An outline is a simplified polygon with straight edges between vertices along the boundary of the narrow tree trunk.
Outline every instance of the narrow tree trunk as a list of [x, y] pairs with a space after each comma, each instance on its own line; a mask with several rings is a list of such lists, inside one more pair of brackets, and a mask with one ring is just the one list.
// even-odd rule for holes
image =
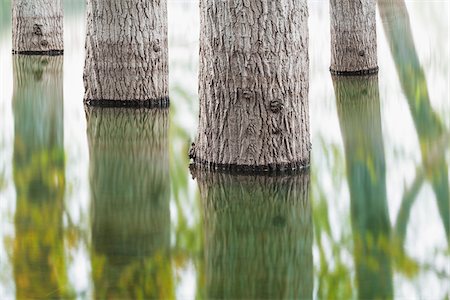
[[143, 0], [89, 0], [87, 7], [87, 22], [86, 57], [84, 74], [85, 94], [85, 102], [89, 105], [93, 105], [117, 107], [127, 106], [148, 107], [167, 107], [169, 102], [168, 97], [168, 47], [167, 24], [167, 5], [166, 0], [151, 1]]
[[63, 216], [65, 184], [63, 106], [63, 57], [58, 57], [17, 55], [13, 57], [14, 91], [13, 89], [14, 143], [13, 168], [17, 199], [14, 221], [15, 227], [15, 239], [12, 257], [14, 264], [14, 279], [17, 299], [41, 299], [49, 297], [56, 298], [69, 298], [70, 294], [65, 260], [64, 245]]
[[285, 170], [298, 169], [309, 165], [310, 154], [308, 94], [309, 76], [307, 10], [306, 0], [295, 1], [291, 0], [272, 1], [266, 0], [247, 1], [241, 0], [236, 1], [228, 0], [223, 1], [201, 0], [200, 75], [200, 111], [199, 134], [190, 154], [195, 163], [202, 164], [213, 169], [243, 169], [252, 171]]
[[96, 299], [172, 299], [174, 291], [171, 270], [170, 253], [170, 184], [168, 158], [168, 110], [135, 110], [111, 108], [87, 108], [88, 137], [90, 156], [90, 170], [92, 213], [92, 269]]
[[381, 122], [378, 82], [377, 75], [373, 76], [353, 77], [337, 77], [333, 78], [340, 124], [345, 147], [347, 171], [351, 202], [351, 216], [354, 244], [354, 255], [359, 299], [391, 299], [393, 295], [393, 282], [391, 258], [391, 249], [390, 224], [387, 201], [385, 160]]
[[404, 0], [379, 0], [378, 5], [386, 36], [396, 67], [400, 82], [408, 103], [418, 136], [422, 155], [422, 164], [428, 179], [431, 183], [436, 197], [437, 204], [446, 234], [448, 243], [450, 244], [450, 196], [448, 167], [445, 152], [449, 145], [448, 134], [444, 125], [432, 107], [429, 95], [425, 73], [418, 58], [414, 42], [407, 9]]
[[360, 75], [378, 73], [377, 52], [376, 19], [376, 0], [330, 0], [331, 20], [331, 72], [336, 75]]
[[313, 233], [309, 195], [309, 173], [292, 176], [274, 177], [262, 176], [239, 176], [220, 173], [194, 172], [197, 177], [204, 210], [206, 299], [312, 299], [313, 283], [313, 262], [312, 249]]
[[13, 53], [47, 55], [59, 55], [63, 53], [63, 6], [61, 0], [13, 0], [12, 13], [13, 22], [12, 26], [13, 30]]

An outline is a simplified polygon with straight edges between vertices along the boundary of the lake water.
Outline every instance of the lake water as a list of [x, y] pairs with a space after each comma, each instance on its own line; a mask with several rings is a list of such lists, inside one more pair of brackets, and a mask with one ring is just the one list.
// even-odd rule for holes
[[407, 1], [405, 6], [379, 6], [377, 15], [379, 76], [358, 78], [332, 78], [328, 70], [330, 58], [329, 10], [328, 1], [310, 1], [310, 109], [313, 150], [311, 170], [302, 174], [276, 177], [203, 173], [189, 170], [188, 149], [196, 133], [198, 114], [197, 80], [199, 19], [197, 1], [169, 1], [170, 85], [171, 111], [84, 110], [82, 80], [85, 26], [83, 1], [65, 1], [65, 56], [58, 58], [11, 56], [10, 0], [0, 0], [0, 270], [0, 299], [31, 298], [125, 299], [130, 298], [281, 298], [348, 299], [353, 298], [448, 299], [450, 292], [449, 138], [450, 134], [449, 67], [449, 1]]

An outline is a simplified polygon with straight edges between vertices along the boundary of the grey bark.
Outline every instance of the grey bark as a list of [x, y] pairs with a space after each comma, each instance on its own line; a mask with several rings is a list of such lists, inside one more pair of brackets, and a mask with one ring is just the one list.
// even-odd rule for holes
[[13, 53], [32, 54], [44, 54], [57, 55], [63, 53], [63, 6], [61, 0], [14, 0], [12, 8], [12, 18], [13, 22], [12, 27], [13, 49]]
[[297, 169], [309, 165], [310, 157], [308, 90], [309, 85], [308, 32], [307, 22], [308, 14], [306, 1], [283, 0], [279, 1], [259, 0], [254, 1], [232, 0], [221, 1], [204, 0], [200, 2], [201, 18], [199, 94], [200, 98], [200, 116], [198, 137], [189, 154], [194, 162], [214, 169], [283, 170]]
[[312, 253], [313, 229], [309, 196], [309, 173], [281, 177], [232, 175], [215, 172], [196, 172], [204, 211], [204, 243], [206, 291], [205, 299], [311, 299], [313, 292], [313, 257]]
[[331, 72], [336, 75], [359, 75], [376, 73], [378, 71], [377, 52], [376, 19], [376, 4], [375, 0], [330, 0], [331, 26]]
[[113, 0], [109, 1], [95, 0], [89, 0], [87, 7], [87, 22], [86, 57], [84, 74], [85, 94], [85, 103], [92, 105], [162, 107], [168, 106], [168, 48], [167, 25], [167, 5], [166, 0], [151, 1], [141, 0]]

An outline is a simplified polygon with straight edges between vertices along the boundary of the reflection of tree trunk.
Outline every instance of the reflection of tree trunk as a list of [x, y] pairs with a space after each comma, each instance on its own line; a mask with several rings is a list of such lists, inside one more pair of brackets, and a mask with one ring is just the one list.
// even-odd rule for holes
[[[416, 129], [418, 134], [422, 155], [422, 160], [427, 176], [431, 181], [436, 197], [440, 214], [443, 222], [446, 233], [448, 239], [450, 239], [450, 203], [448, 169], [445, 157], [445, 150], [441, 149], [448, 147], [448, 139], [445, 138], [445, 131], [444, 127], [436, 114], [433, 110], [430, 102], [425, 74], [419, 62], [414, 43], [410, 26], [408, 12], [403, 0], [378, 0], [378, 4], [385, 31], [396, 66], [399, 78], [403, 89], [406, 96]], [[447, 144], [443, 148], [441, 144]]]
[[15, 216], [15, 239], [13, 256], [14, 266], [14, 277], [16, 285], [16, 295], [18, 299], [43, 298], [48, 297], [59, 298], [68, 296], [67, 278], [64, 257], [63, 222], [62, 216], [65, 186], [63, 128], [63, 59], [59, 57], [19, 56], [13, 56], [14, 87], [13, 102], [13, 110], [15, 122], [14, 157], [14, 178], [17, 194], [17, 206]]
[[362, 77], [333, 77], [340, 124], [345, 148], [348, 179], [351, 201], [351, 216], [355, 248], [354, 254], [357, 271], [357, 281], [360, 299], [378, 299], [393, 298], [392, 273], [389, 249], [390, 235], [390, 223], [387, 204], [385, 160], [382, 135], [378, 85], [378, 80], [376, 76]]
[[92, 228], [93, 260], [92, 264], [95, 288], [95, 297], [102, 299], [171, 298], [173, 291], [169, 252], [170, 244], [170, 214], [169, 207], [170, 189], [167, 140], [168, 120], [168, 111], [88, 108], [87, 112], [90, 155], [90, 174], [92, 205]]
[[359, 75], [375, 73], [378, 71], [377, 60], [376, 14], [376, 0], [330, 0], [331, 24], [331, 72], [337, 75]]
[[200, 57], [200, 117], [197, 141], [191, 151], [191, 157], [196, 163], [205, 164], [212, 168], [225, 169], [275, 170], [294, 169], [309, 165], [310, 157], [308, 94], [309, 77], [307, 10], [307, 0], [282, 0], [276, 1], [266, 0], [240, 1], [225, 0], [221, 1], [203, 0], [200, 2], [201, 18]]
[[63, 5], [61, 0], [13, 0], [12, 12], [13, 26], [13, 51], [16, 53], [39, 54], [62, 54], [63, 48]]
[[313, 284], [312, 239], [311, 209], [308, 197], [309, 187], [309, 174], [282, 177], [242, 176], [214, 173], [200, 173], [198, 180], [203, 203], [205, 224], [206, 298], [219, 299], [278, 299], [282, 298], [293, 299], [308, 299], [312, 297]]
[[87, 0], [87, 23], [86, 58], [84, 74], [85, 92], [85, 102], [90, 105], [111, 106], [166, 107], [168, 103], [168, 47], [167, 24], [167, 5], [166, 0], [151, 1], [143, 0]]

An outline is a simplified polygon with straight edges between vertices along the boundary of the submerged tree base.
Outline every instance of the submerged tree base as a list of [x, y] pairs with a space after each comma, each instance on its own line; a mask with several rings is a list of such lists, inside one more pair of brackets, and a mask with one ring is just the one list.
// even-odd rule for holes
[[366, 70], [348, 71], [341, 71], [333, 70], [331, 67], [330, 70], [331, 74], [335, 76], [361, 76], [378, 74], [379, 68], [380, 67], [374, 67], [376, 68], [364, 69]]
[[37, 51], [20, 51], [12, 50], [12, 54], [15, 55], [31, 55], [50, 56], [59, 56], [64, 54], [64, 50], [55, 50]]
[[137, 100], [124, 100], [102, 99], [85, 99], [84, 102], [86, 106], [98, 107], [111, 108], [167, 108], [170, 106], [170, 102], [169, 97], [164, 97], [159, 99]]
[[214, 171], [233, 174], [243, 174], [241, 175], [250, 174], [263, 174], [271, 175], [286, 174], [296, 174], [304, 172], [309, 169], [310, 165], [308, 162], [302, 161], [287, 163], [276, 163], [265, 165], [250, 165], [228, 164], [223, 164], [204, 161], [195, 158], [193, 154], [195, 146], [193, 146], [190, 151], [189, 157], [194, 160], [193, 161], [190, 166], [191, 171], [194, 176], [199, 171]]

